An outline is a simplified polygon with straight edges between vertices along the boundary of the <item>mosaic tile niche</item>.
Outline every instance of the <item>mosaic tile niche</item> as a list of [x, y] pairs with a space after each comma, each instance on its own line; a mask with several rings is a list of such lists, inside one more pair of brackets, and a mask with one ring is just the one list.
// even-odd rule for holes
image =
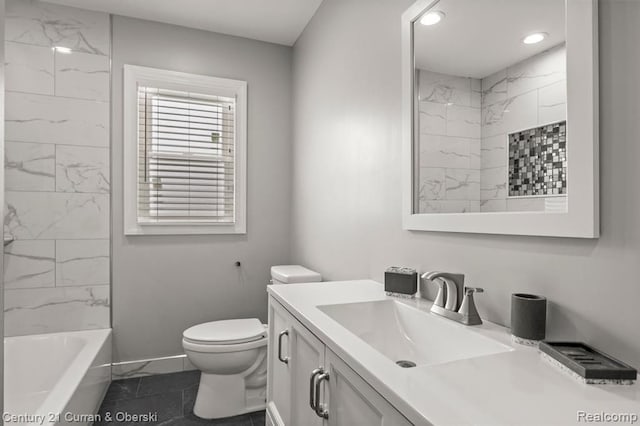
[[566, 127], [566, 121], [558, 122], [509, 134], [509, 165], [508, 169], [509, 197], [543, 196], [554, 195], [566, 195], [567, 187]]

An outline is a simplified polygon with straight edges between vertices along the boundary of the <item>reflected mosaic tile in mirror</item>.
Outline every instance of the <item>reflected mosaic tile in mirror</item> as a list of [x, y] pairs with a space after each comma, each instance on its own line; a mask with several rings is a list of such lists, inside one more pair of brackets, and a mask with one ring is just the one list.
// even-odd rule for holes
[[509, 134], [509, 196], [529, 196], [562, 195], [566, 194], [567, 186], [566, 128], [566, 120], [537, 127]]

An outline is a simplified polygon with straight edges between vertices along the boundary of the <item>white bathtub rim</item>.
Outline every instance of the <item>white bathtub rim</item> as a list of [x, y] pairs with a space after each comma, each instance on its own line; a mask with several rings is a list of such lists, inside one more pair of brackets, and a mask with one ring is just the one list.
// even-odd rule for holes
[[86, 338], [87, 344], [79, 354], [73, 359], [72, 364], [59, 381], [58, 381], [37, 412], [37, 415], [48, 415], [53, 412], [58, 413], [63, 417], [63, 412], [69, 403], [75, 390], [79, 387], [86, 373], [92, 366], [94, 360], [98, 356], [103, 345], [107, 342], [112, 330], [110, 329], [99, 329], [95, 330], [77, 331], [72, 332], [56, 333], [54, 334], [68, 335], [72, 335]]
[[61, 378], [56, 383], [35, 413], [11, 413], [14, 414], [32, 414], [40, 418], [46, 419], [42, 425], [51, 425], [56, 423], [50, 421], [51, 417], [51, 413], [57, 413], [64, 417], [63, 412], [69, 403], [75, 391], [80, 385], [87, 371], [91, 368], [94, 361], [99, 354], [103, 346], [109, 341], [109, 337], [112, 332], [112, 328], [100, 329], [31, 335], [8, 337], [4, 339], [45, 338], [66, 337], [71, 336], [84, 338], [86, 343], [65, 371]]

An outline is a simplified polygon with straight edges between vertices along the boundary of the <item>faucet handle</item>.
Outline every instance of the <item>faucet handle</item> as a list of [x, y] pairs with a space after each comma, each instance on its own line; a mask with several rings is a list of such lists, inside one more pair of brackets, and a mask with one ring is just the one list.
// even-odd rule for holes
[[484, 292], [484, 288], [474, 287], [465, 287], [464, 292], [464, 297], [460, 308], [458, 313], [462, 315], [461, 323], [468, 325], [477, 325], [482, 324], [482, 320], [477, 310], [473, 297], [474, 293], [480, 293]]

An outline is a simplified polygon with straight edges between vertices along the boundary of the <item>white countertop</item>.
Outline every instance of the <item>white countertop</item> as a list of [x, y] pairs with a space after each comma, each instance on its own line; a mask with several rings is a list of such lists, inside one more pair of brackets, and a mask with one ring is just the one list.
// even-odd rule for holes
[[[388, 299], [381, 284], [371, 280], [360, 280], [288, 285], [273, 285], [268, 287], [269, 293], [413, 423], [419, 425], [567, 425], [588, 423], [578, 420], [578, 412], [640, 415], [640, 382], [633, 385], [589, 385], [581, 383], [542, 359], [537, 349], [512, 343], [508, 329], [488, 322], [472, 327], [456, 324], [469, 330], [492, 338], [512, 347], [512, 351], [435, 365], [425, 365], [407, 369], [401, 368], [318, 309], [319, 305], [371, 301]], [[391, 298], [428, 311], [432, 302], [417, 299], [407, 301]]]

